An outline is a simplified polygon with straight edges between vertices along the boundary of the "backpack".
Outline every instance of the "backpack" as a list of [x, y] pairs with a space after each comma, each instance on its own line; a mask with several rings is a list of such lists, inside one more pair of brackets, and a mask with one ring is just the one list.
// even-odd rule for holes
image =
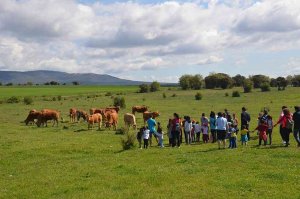
[[286, 126], [287, 129], [292, 129], [294, 124], [294, 121], [292, 119], [288, 119], [287, 117]]

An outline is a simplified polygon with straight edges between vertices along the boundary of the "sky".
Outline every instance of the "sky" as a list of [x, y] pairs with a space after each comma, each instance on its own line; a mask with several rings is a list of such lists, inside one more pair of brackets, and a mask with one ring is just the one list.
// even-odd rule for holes
[[184, 74], [201, 74], [205, 76], [212, 72], [222, 72], [232, 75], [241, 74], [247, 76], [255, 74], [264, 74], [273, 77], [300, 74], [300, 0], [182, 0], [174, 1], [150, 0], [114, 1], [110, 0], [0, 0], [0, 70], [26, 71], [31, 70], [52, 70], [73, 73], [87, 73], [108, 74], [119, 77], [133, 80], [171, 82], [178, 82], [178, 78]]

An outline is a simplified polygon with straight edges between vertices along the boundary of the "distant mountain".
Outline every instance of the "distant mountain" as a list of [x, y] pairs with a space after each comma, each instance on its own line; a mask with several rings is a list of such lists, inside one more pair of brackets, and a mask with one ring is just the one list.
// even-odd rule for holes
[[79, 82], [81, 86], [82, 85], [138, 85], [146, 82], [134, 81], [122, 79], [108, 75], [104, 74], [82, 73], [84, 74], [76, 73], [69, 73], [53, 71], [38, 70], [36, 71], [19, 72], [15, 71], [0, 71], [0, 82], [3, 84], [11, 83], [16, 84], [24, 84], [28, 82], [32, 82], [34, 84], [43, 84], [47, 82], [54, 81], [58, 82], [61, 84], [65, 83], [69, 84], [75, 81]]

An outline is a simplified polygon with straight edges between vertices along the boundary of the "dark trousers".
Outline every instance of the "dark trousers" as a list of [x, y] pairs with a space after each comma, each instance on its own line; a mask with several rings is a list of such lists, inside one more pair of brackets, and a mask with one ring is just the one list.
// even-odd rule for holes
[[180, 144], [180, 132], [178, 131], [172, 131], [172, 136], [173, 142], [172, 143], [172, 147], [175, 147], [177, 145], [179, 148]]
[[267, 132], [267, 134], [269, 138], [269, 143], [271, 146], [272, 142], [272, 129], [268, 129]]
[[144, 148], [148, 148], [148, 139], [144, 139]]
[[300, 146], [300, 129], [294, 129], [294, 133], [293, 131], [294, 137], [295, 139], [299, 146]]
[[286, 141], [285, 138], [283, 130], [282, 125], [280, 125], [280, 129], [279, 129], [281, 137], [283, 141]]
[[[260, 138], [259, 138], [259, 145], [261, 145], [261, 142], [264, 140]], [[267, 145], [267, 141], [268, 140], [264, 141], [264, 145]]]
[[237, 148], [236, 139], [236, 137], [230, 137], [230, 143], [229, 148]]
[[291, 131], [291, 129], [283, 128], [282, 129], [283, 138], [285, 139], [283, 139], [286, 143], [287, 146], [289, 143], [289, 138]]
[[211, 130], [212, 139], [212, 143], [215, 143], [217, 139], [217, 131], [215, 130]]

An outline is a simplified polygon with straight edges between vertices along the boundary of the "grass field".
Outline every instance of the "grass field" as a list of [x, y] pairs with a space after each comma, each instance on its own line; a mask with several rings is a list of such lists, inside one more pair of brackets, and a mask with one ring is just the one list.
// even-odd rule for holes
[[[0, 87], [0, 117], [0, 198], [242, 198], [300, 198], [300, 149], [296, 147], [296, 143], [291, 135], [291, 146], [287, 148], [282, 148], [278, 128], [274, 128], [274, 145], [265, 147], [257, 147], [258, 139], [250, 141], [249, 146], [243, 148], [239, 145], [237, 150], [218, 150], [216, 144], [198, 144], [190, 146], [183, 144], [181, 148], [164, 148], [152, 147], [147, 150], [134, 149], [123, 152], [120, 143], [121, 135], [116, 135], [113, 130], [87, 131], [87, 123], [68, 123], [68, 110], [72, 107], [87, 110], [92, 107], [105, 107], [112, 104], [112, 96], [104, 96], [107, 92], [125, 97], [127, 108], [121, 111], [119, 118], [119, 127], [123, 126], [122, 116], [126, 112], [130, 112], [131, 106], [144, 104], [149, 106], [151, 110], [157, 110], [162, 114], [158, 119], [166, 131], [167, 121], [175, 111], [182, 115], [190, 115], [198, 121], [202, 112], [209, 114], [210, 110], [223, 111], [226, 107], [231, 113], [235, 112], [240, 115], [241, 106], [247, 106], [252, 117], [251, 129], [255, 128], [256, 120], [259, 111], [264, 107], [270, 108], [270, 114], [277, 118], [282, 105], [287, 105], [292, 108], [295, 104], [300, 104], [300, 88], [289, 88], [285, 91], [274, 90], [264, 93], [256, 90], [248, 94], [241, 93], [240, 99], [231, 97], [232, 90], [201, 90], [204, 99], [197, 102], [194, 98], [196, 91], [182, 91], [176, 88], [162, 88], [161, 92], [142, 94], [136, 93], [138, 87], [131, 87], [59, 86], [57, 87]], [[34, 126], [26, 126], [22, 122], [32, 108], [38, 109], [49, 108], [60, 110], [65, 121], [57, 127], [38, 128]], [[34, 100], [34, 105], [14, 104], [8, 104], [3, 101], [12, 96], [32, 96]], [[137, 117], [138, 126], [142, 126], [142, 117], [140, 113]], [[59, 95], [63, 96], [61, 101], [51, 99]], [[162, 96], [164, 92], [167, 96], [164, 100]], [[170, 97], [175, 93], [177, 97]], [[237, 87], [233, 90], [242, 90]], [[225, 96], [226, 91], [230, 97]]]

